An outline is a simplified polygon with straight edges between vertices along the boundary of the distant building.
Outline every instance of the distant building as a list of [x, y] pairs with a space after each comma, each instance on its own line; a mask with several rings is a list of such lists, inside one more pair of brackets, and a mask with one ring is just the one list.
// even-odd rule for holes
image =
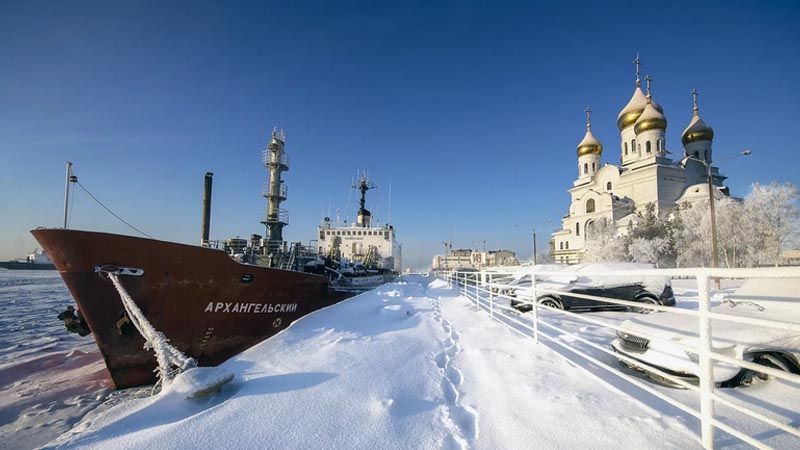
[[614, 224], [619, 233], [624, 233], [638, 222], [637, 212], [643, 212], [648, 203], [652, 203], [658, 216], [665, 217], [675, 206], [685, 202], [696, 203], [708, 201], [708, 193], [706, 164], [710, 167], [717, 196], [730, 194], [722, 182], [726, 179], [712, 163], [712, 151], [713, 129], [700, 118], [696, 91], [692, 91], [694, 102], [692, 117], [681, 136], [682, 158], [676, 162], [671, 159], [666, 140], [667, 120], [662, 108], [652, 97], [649, 76], [645, 78], [647, 82], [647, 93], [642, 92], [639, 74], [639, 61], [637, 56], [635, 89], [632, 97], [618, 115], [617, 124], [620, 135], [620, 164], [601, 164], [603, 146], [593, 134], [591, 126], [591, 110], [587, 108], [586, 131], [584, 138], [577, 146], [578, 176], [569, 190], [571, 200], [568, 213], [562, 218], [562, 229], [551, 235], [550, 247], [554, 262], [571, 264], [581, 262], [585, 250], [585, 246], [593, 221], [604, 219]]
[[791, 250], [786, 250], [782, 252], [781, 257], [781, 264], [787, 266], [800, 266], [800, 249], [789, 249]]
[[432, 262], [432, 269], [437, 271], [440, 270], [463, 269], [478, 269], [486, 267], [509, 266], [518, 265], [518, 261], [514, 252], [509, 250], [494, 250], [486, 252], [468, 249], [455, 249], [444, 255], [435, 255]]

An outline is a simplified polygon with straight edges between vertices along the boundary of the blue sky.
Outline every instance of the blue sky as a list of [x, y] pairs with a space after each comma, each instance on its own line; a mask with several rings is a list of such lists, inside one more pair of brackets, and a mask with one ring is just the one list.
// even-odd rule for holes
[[[753, 156], [720, 164], [735, 195], [746, 195], [751, 182], [799, 181], [796, 130], [800, 96], [797, 83], [800, 70], [800, 2], [647, 3], [563, 2], [344, 2], [4, 2], [0, 3], [0, 258], [19, 256], [36, 245], [27, 230], [37, 226], [59, 226], [62, 214], [64, 161], [71, 160], [82, 183], [121, 216], [157, 238], [193, 243], [199, 239], [203, 173], [215, 172], [212, 238], [261, 233], [265, 203], [260, 191], [267, 175], [259, 159], [273, 126], [285, 128], [292, 165], [285, 178], [289, 188], [287, 238], [308, 241], [329, 204], [344, 211], [351, 179], [357, 169], [368, 169], [379, 189], [371, 192], [368, 203], [379, 220], [387, 220], [389, 184], [392, 188], [391, 218], [404, 245], [406, 263], [416, 266], [420, 247], [424, 263], [451, 237], [459, 247], [512, 248], [529, 257], [531, 225], [550, 229], [568, 209], [567, 189], [575, 177], [576, 145], [582, 137], [585, 105], [593, 108], [593, 132], [605, 144], [604, 162], [619, 162], [616, 116], [632, 94], [634, 76], [631, 61], [638, 51], [669, 121], [667, 147], [680, 155], [680, 133], [691, 117], [691, 88], [700, 90], [701, 115], [715, 130], [714, 152], [716, 159], [751, 147]], [[71, 223], [74, 228], [130, 232], [78, 191]]]

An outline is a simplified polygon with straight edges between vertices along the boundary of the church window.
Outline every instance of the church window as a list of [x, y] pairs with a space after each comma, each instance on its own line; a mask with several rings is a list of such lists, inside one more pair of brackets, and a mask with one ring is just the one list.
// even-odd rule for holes
[[610, 182], [607, 182], [606, 187], [607, 190], [610, 191], [612, 190], [612, 182], [608, 181]]
[[637, 144], [637, 151], [639, 156], [641, 156], [641, 144], [639, 144], [641, 143]]
[[694, 157], [697, 158], [699, 158], [699, 152], [697, 151], [694, 152]]
[[560, 244], [560, 250], [563, 250], [564, 248], [564, 244], [562, 241]]
[[588, 199], [586, 202], [586, 213], [591, 213], [595, 212], [595, 200], [593, 199]]
[[663, 143], [662, 139], [658, 139], [657, 142], [657, 151], [660, 152], [663, 150]]
[[652, 152], [651, 147], [651, 141], [646, 141], [646, 151], [647, 153], [651, 153]]
[[583, 172], [585, 174], [589, 173], [588, 172], [588, 163], [584, 163]]
[[569, 243], [568, 240], [565, 244], [565, 247], [568, 251], [569, 247]]
[[628, 153], [628, 145], [626, 141], [624, 144], [624, 153], [627, 157]]
[[636, 150], [636, 143], [635, 139], [632, 139], [631, 142], [631, 152], [635, 152]]
[[576, 223], [576, 236], [580, 236], [580, 224], [578, 223]]

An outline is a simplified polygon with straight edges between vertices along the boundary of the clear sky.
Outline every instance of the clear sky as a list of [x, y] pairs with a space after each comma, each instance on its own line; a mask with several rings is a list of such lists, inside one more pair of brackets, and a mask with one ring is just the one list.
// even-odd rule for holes
[[[604, 162], [619, 163], [617, 114], [631, 96], [634, 84], [633, 57], [640, 52], [644, 73], [652, 74], [654, 95], [668, 117], [667, 148], [680, 156], [680, 133], [691, 118], [691, 88], [700, 90], [701, 117], [715, 129], [714, 152], [716, 159], [751, 147], [752, 157], [720, 163], [734, 195], [745, 195], [753, 181], [800, 181], [798, 149], [800, 46], [800, 2], [585, 2], [370, 2], [83, 2], [2, 1], [0, 13], [0, 258], [18, 257], [35, 247], [29, 228], [61, 225], [64, 161], [73, 161], [80, 181], [122, 217], [157, 238], [192, 243], [199, 241], [203, 173], [215, 172], [211, 238], [261, 233], [266, 201], [260, 196], [267, 174], [259, 159], [274, 125], [285, 129], [292, 167], [285, 177], [289, 190], [290, 225], [285, 232], [287, 239], [309, 241], [324, 211], [345, 210], [350, 182], [357, 169], [368, 169], [379, 188], [369, 194], [368, 205], [378, 220], [387, 221], [391, 185], [391, 218], [404, 245], [405, 262], [416, 267], [420, 248], [425, 264], [450, 236], [457, 247], [510, 248], [529, 258], [532, 226], [551, 229], [568, 210], [568, 189], [575, 177], [576, 147], [584, 132], [584, 108], [591, 105], [595, 135], [605, 144]], [[71, 227], [132, 233], [78, 191]], [[547, 245], [544, 231], [538, 243]]]

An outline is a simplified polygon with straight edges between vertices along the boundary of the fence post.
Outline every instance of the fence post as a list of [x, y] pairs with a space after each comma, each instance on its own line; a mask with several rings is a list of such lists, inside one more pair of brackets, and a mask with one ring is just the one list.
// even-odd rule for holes
[[483, 270], [478, 274], [476, 274], [475, 287], [476, 303], [476, 307], [477, 311], [480, 311], [480, 291], [479, 286], [482, 287], [484, 283], [485, 272]]
[[712, 422], [714, 414], [713, 409], [714, 405], [712, 396], [714, 388], [713, 371], [713, 361], [710, 354], [713, 350], [711, 320], [708, 315], [710, 311], [709, 282], [709, 275], [703, 274], [697, 276], [699, 302], [698, 306], [699, 318], [699, 328], [698, 353], [700, 370], [699, 377], [700, 396], [701, 430], [702, 444], [705, 449], [714, 449], [714, 432], [715, 428]]
[[539, 344], [539, 330], [538, 303], [537, 299], [538, 297], [536, 287], [536, 273], [535, 269], [531, 269], [531, 287], [532, 297], [533, 329], [533, 336], [535, 343]]
[[493, 307], [493, 296], [494, 296], [491, 284], [492, 284], [493, 278], [491, 274], [490, 273], [487, 287], [489, 294], [489, 310], [490, 318], [492, 319], [494, 318]]

